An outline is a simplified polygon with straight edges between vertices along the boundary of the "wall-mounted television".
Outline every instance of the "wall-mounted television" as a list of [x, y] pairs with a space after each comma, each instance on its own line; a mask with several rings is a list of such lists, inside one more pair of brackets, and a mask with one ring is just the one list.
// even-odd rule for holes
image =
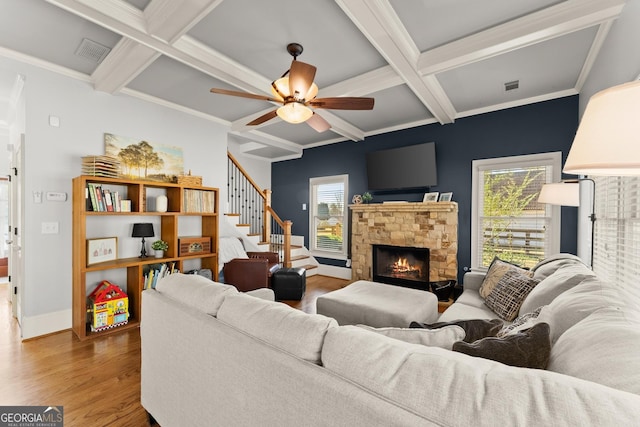
[[367, 169], [368, 189], [372, 191], [381, 190], [396, 190], [431, 187], [437, 185], [437, 176], [435, 150], [435, 142], [421, 144], [367, 153], [366, 159]]

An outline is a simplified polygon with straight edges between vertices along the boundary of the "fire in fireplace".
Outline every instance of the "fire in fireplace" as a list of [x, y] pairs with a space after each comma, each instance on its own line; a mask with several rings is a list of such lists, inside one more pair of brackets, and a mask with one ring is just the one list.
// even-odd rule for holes
[[429, 248], [404, 247], [402, 246], [378, 245], [372, 245], [373, 267], [372, 277], [374, 281], [379, 282], [425, 290], [429, 289]]

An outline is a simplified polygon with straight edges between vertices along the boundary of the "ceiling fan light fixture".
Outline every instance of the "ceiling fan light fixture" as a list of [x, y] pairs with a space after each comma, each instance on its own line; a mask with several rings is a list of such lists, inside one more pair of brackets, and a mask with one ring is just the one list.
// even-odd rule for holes
[[312, 83], [306, 95], [305, 96], [304, 100], [307, 101], [313, 100], [317, 95], [319, 90], [317, 85], [314, 83]]
[[272, 82], [271, 87], [272, 94], [277, 98], [282, 98], [282, 100], [290, 96], [289, 91], [289, 77], [282, 77]]
[[290, 102], [285, 105], [278, 108], [276, 112], [279, 117], [283, 120], [289, 123], [295, 124], [302, 123], [309, 119], [313, 115], [313, 111], [309, 108], [302, 104], [297, 102]]

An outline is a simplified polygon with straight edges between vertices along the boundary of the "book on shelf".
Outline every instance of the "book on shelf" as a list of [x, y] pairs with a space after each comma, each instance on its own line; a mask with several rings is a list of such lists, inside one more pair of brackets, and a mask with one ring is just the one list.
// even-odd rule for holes
[[164, 263], [150, 264], [144, 267], [143, 272], [143, 290], [150, 289], [155, 289], [157, 282], [161, 279], [171, 274], [179, 272], [179, 271], [176, 267], [176, 262], [168, 262]]

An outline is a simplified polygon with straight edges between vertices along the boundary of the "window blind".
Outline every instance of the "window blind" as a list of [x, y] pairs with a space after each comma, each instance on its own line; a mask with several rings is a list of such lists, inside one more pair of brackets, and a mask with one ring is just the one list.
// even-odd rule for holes
[[595, 210], [596, 218], [594, 236], [594, 249], [593, 270], [601, 279], [616, 284], [625, 296], [624, 302], [640, 305], [640, 177], [595, 177]]

